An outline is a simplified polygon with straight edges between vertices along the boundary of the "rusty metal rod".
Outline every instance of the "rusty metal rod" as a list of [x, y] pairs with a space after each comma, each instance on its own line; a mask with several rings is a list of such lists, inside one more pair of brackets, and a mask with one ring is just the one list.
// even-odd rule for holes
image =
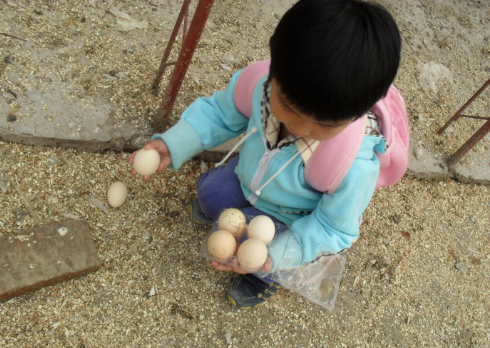
[[188, 68], [192, 59], [193, 55], [203, 31], [208, 17], [212, 7], [214, 0], [199, 0], [187, 34], [181, 48], [178, 59], [173, 72], [162, 103], [156, 115], [157, 118], [154, 123], [154, 129], [157, 131], [162, 131], [167, 121]]
[[488, 121], [464, 144], [451, 156], [447, 162], [448, 166], [450, 167], [457, 163], [465, 154], [475, 146], [477, 142], [481, 140], [484, 136], [490, 132], [490, 118]]
[[183, 31], [182, 42], [184, 42], [187, 35], [188, 27], [188, 23], [189, 15], [188, 17], [189, 12], [188, 7], [189, 7], [187, 4], [187, 10], [184, 17]]
[[444, 126], [440, 128], [437, 134], [442, 134], [447, 128], [450, 124], [451, 123], [461, 117], [461, 115], [460, 115], [481, 93], [484, 90], [490, 85], [490, 79], [488, 79], [483, 85], [463, 106], [452, 116], [450, 120], [448, 120]]
[[[179, 14], [168, 42], [161, 61], [159, 69], [152, 85], [153, 94], [157, 94], [158, 89], [163, 75], [167, 66], [168, 66], [167, 62], [171, 52], [176, 39], [178, 33], [182, 24], [183, 19], [187, 16], [188, 11], [191, 0], [185, 0], [182, 6]], [[186, 31], [186, 27], [184, 27], [184, 36]]]
[[468, 118], [482, 120], [487, 120], [490, 118], [488, 117], [475, 116], [467, 115], [460, 115], [460, 117], [464, 118]]

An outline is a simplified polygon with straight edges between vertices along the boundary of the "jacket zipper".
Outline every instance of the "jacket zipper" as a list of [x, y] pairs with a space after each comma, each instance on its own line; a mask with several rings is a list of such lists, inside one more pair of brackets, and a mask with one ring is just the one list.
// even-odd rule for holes
[[277, 148], [272, 150], [266, 149], [262, 157], [259, 162], [259, 165], [250, 185], [250, 189], [252, 192], [248, 198], [249, 202], [253, 205], [257, 201], [258, 197], [257, 191], [259, 186], [262, 181], [269, 166], [271, 159], [281, 150]]

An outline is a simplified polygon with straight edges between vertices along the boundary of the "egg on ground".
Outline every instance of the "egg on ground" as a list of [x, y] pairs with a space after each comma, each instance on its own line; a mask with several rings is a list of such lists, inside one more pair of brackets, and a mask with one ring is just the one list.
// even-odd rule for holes
[[126, 200], [128, 195], [128, 191], [127, 186], [126, 184], [120, 181], [115, 181], [117, 182], [114, 182], [109, 186], [107, 194], [107, 198], [109, 203], [112, 207], [116, 208], [122, 205]]

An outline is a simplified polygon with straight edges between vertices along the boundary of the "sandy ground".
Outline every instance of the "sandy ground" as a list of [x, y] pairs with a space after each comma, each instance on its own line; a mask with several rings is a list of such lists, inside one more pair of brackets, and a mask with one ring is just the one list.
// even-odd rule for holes
[[[129, 174], [128, 153], [112, 152], [87, 153], [79, 150], [29, 146], [0, 142], [0, 235], [19, 235], [23, 229], [69, 217], [88, 221], [104, 267], [94, 274], [44, 289], [0, 304], [0, 347], [252, 347], [490, 347], [489, 239], [490, 219], [489, 186], [446, 181], [430, 182], [408, 177], [393, 188], [378, 190], [364, 217], [361, 239], [347, 252], [347, 264], [334, 311], [328, 311], [287, 290], [252, 312], [231, 309], [224, 296], [231, 274], [214, 271], [198, 253], [208, 228], [191, 221], [187, 207], [195, 195], [195, 183], [204, 163], [190, 160], [178, 173], [166, 172], [147, 184]], [[130, 124], [146, 129], [160, 101], [149, 89], [181, 2], [173, 1], [91, 1], [77, 2], [45, 1], [37, 2], [0, 0], [0, 31], [29, 41], [0, 36], [0, 85], [3, 99], [10, 98], [13, 116], [23, 119], [10, 92], [59, 79], [79, 81], [75, 95], [107, 97], [119, 110], [113, 115], [115, 127]], [[383, 1], [397, 19], [404, 39], [403, 61], [396, 83], [406, 98], [413, 138], [417, 148], [448, 156], [477, 128], [478, 121], [462, 121], [440, 137], [434, 133], [487, 78], [490, 68], [488, 44], [490, 12], [488, 1]], [[170, 122], [175, 122], [183, 108], [199, 95], [206, 95], [224, 86], [233, 71], [253, 61], [267, 57], [267, 40], [278, 20], [292, 1], [226, 1], [216, 3]], [[106, 200], [107, 185], [116, 179], [126, 181], [131, 191], [127, 203], [118, 209], [110, 208]], [[122, 32], [117, 28], [113, 7], [149, 23], [147, 28]], [[36, 57], [18, 53], [30, 44], [58, 54]], [[489, 161], [479, 156], [489, 145], [488, 138], [481, 142], [464, 161]], [[14, 81], [6, 79], [13, 64], [25, 66], [25, 75]], [[488, 105], [488, 94], [473, 104], [471, 113], [483, 113]], [[439, 69], [426, 87], [420, 78]]]

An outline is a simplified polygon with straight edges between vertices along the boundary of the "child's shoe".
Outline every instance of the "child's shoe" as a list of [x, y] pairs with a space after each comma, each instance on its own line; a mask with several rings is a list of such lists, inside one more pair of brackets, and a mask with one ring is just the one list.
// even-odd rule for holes
[[212, 224], [213, 220], [205, 215], [203, 211], [197, 198], [192, 201], [191, 206], [191, 215], [194, 220], [201, 223], [206, 224]]
[[266, 283], [251, 274], [237, 274], [232, 280], [232, 281], [227, 294], [228, 299], [231, 304], [239, 309], [251, 309], [263, 303], [277, 292], [280, 287], [278, 283], [273, 282], [269, 284]]

